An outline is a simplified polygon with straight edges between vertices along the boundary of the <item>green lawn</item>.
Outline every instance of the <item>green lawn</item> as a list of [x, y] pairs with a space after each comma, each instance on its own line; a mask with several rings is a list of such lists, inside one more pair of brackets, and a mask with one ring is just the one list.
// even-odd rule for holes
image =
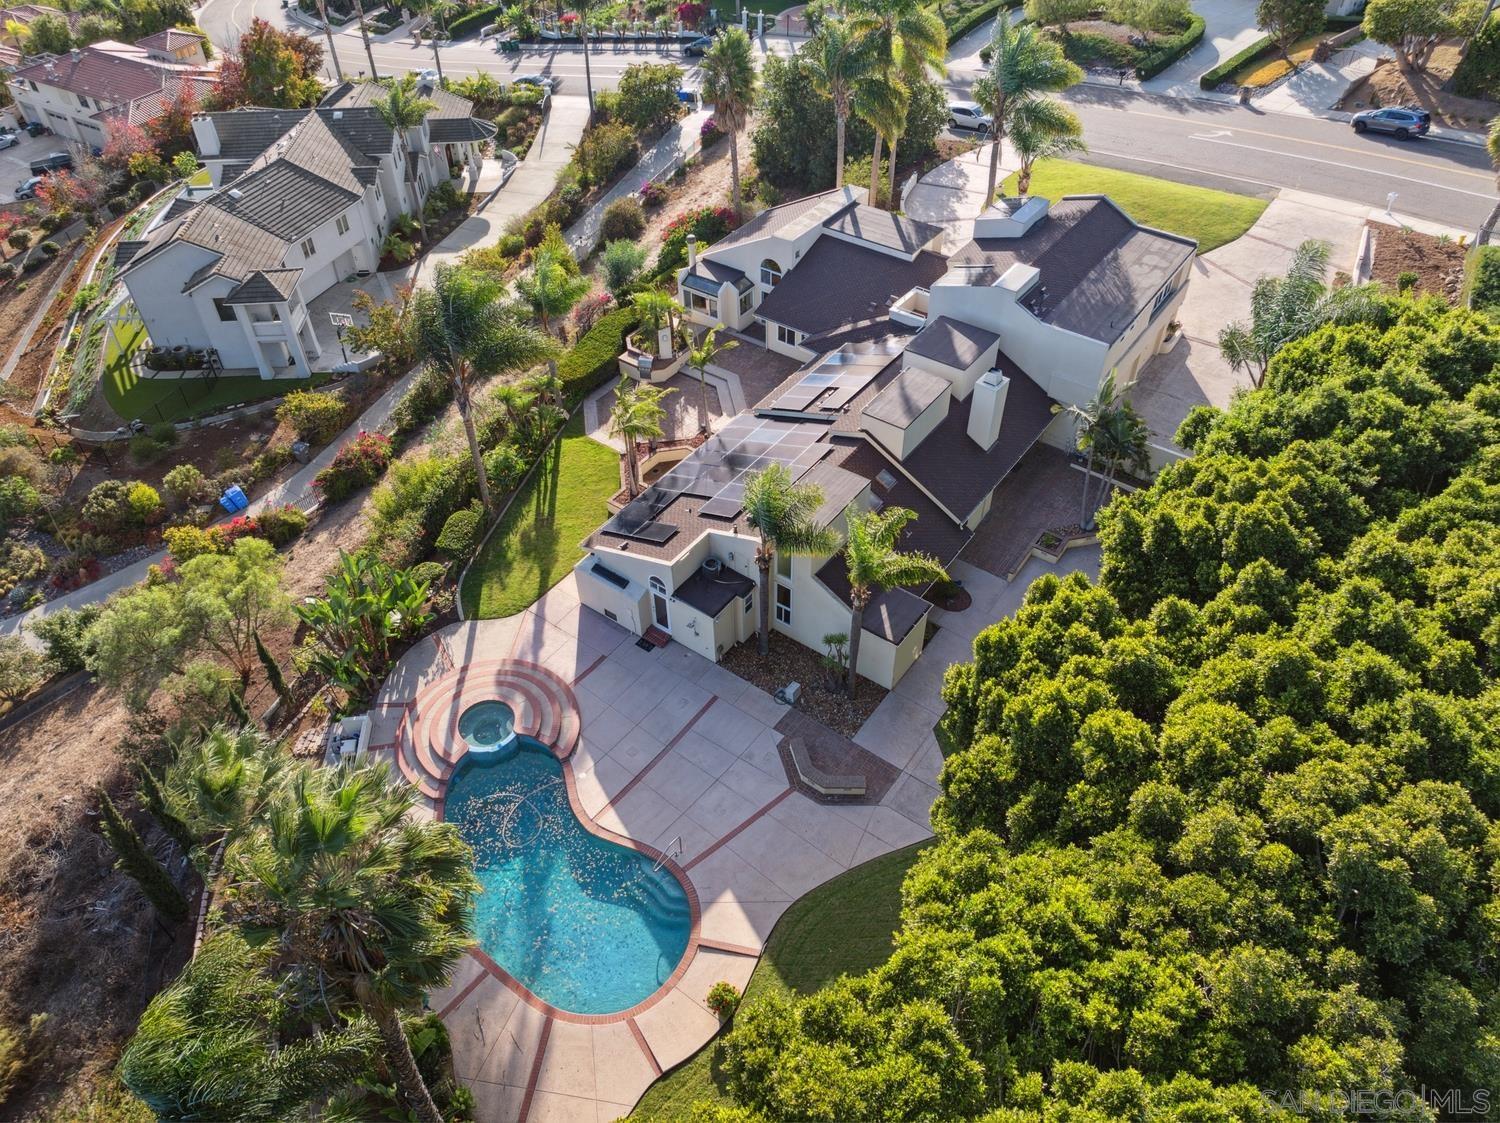
[[461, 591], [466, 616], [473, 618], [498, 618], [520, 613], [566, 575], [582, 555], [578, 544], [608, 516], [607, 499], [620, 488], [619, 454], [584, 435], [581, 409], [565, 428], [562, 439], [551, 447], [540, 468], [522, 490], [468, 572]]
[[[790, 907], [774, 929], [741, 1003], [754, 1003], [773, 993], [805, 995], [816, 991], [843, 974], [858, 974], [877, 966], [890, 956], [893, 935], [899, 926], [900, 888], [907, 871], [927, 843], [921, 843], [888, 854], [852, 869], [808, 894]], [[712, 1041], [649, 1089], [629, 1118], [650, 1123], [690, 1123], [697, 1102], [729, 1103], [714, 1072], [713, 1057], [717, 1043]]]
[[222, 376], [212, 381], [201, 379], [141, 379], [130, 366], [129, 357], [145, 341], [144, 328], [138, 325], [120, 328], [120, 340], [113, 331], [106, 330], [104, 353], [103, 392], [109, 405], [124, 422], [140, 419], [149, 424], [161, 421], [175, 422], [210, 414], [229, 406], [263, 400], [327, 382], [330, 374], [315, 373], [312, 379], [278, 379], [270, 381], [254, 376]]
[[[1044, 160], [1037, 164], [1030, 187], [1031, 193], [1054, 199], [1067, 195], [1107, 194], [1139, 223], [1198, 240], [1200, 253], [1210, 251], [1243, 235], [1267, 207], [1267, 200], [1168, 181], [1148, 176], [1064, 160]], [[1003, 186], [1006, 193], [1015, 192], [1015, 176], [1009, 177]]]

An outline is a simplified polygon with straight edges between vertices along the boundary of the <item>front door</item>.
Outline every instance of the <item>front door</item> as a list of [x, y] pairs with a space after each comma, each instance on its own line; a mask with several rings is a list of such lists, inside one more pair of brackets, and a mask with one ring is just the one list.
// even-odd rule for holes
[[658, 578], [652, 577], [650, 581], [653, 610], [654, 624], [664, 632], [670, 632], [670, 621], [668, 600], [664, 584]]

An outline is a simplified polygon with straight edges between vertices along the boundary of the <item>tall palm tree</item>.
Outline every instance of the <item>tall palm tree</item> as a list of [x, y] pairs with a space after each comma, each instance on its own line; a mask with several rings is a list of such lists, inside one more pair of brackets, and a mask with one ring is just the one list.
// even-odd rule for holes
[[704, 101], [713, 104], [716, 123], [729, 135], [732, 179], [732, 206], [737, 215], [741, 210], [741, 191], [738, 152], [738, 136], [745, 124], [755, 99], [756, 89], [756, 72], [752, 47], [748, 34], [742, 29], [733, 27], [717, 35], [704, 55], [701, 70], [703, 76], [701, 95]]
[[823, 503], [823, 492], [815, 485], [796, 485], [786, 465], [774, 464], [747, 480], [742, 504], [748, 524], [758, 533], [755, 561], [759, 572], [759, 651], [762, 656], [769, 655], [770, 609], [772, 590], [771, 573], [777, 554], [811, 556], [831, 554], [839, 547], [839, 537], [835, 531], [817, 524], [816, 516]]
[[1093, 523], [1088, 508], [1088, 498], [1096, 454], [1095, 435], [1104, 417], [1114, 407], [1117, 397], [1115, 378], [1112, 370], [1101, 383], [1095, 397], [1088, 402], [1065, 405], [1055, 403], [1052, 407], [1052, 414], [1066, 413], [1075, 423], [1075, 445], [1086, 453], [1087, 459], [1082, 490], [1079, 525], [1088, 529]]
[[[683, 306], [668, 293], [660, 288], [650, 288], [631, 294], [630, 302], [652, 331], [651, 344], [662, 352], [659, 357], [670, 360], [675, 354], [675, 332], [678, 315], [684, 311]], [[665, 327], [671, 337], [666, 348], [662, 349], [658, 334]]]
[[1299, 245], [1283, 276], [1259, 276], [1252, 290], [1250, 322], [1236, 321], [1221, 330], [1218, 341], [1222, 354], [1233, 370], [1246, 372], [1255, 388], [1262, 386], [1271, 358], [1284, 344], [1305, 336], [1325, 323], [1346, 323], [1372, 319], [1382, 303], [1378, 284], [1348, 285], [1330, 289], [1325, 282], [1331, 247], [1325, 242], [1309, 239]]
[[731, 339], [721, 343], [717, 341], [717, 334], [721, 326], [716, 324], [707, 331], [699, 345], [690, 351], [687, 363], [698, 373], [700, 386], [700, 433], [707, 434], [709, 429], [708, 395], [706, 385], [706, 367], [712, 364], [720, 353], [738, 347], [738, 341]]
[[906, 526], [918, 516], [910, 509], [896, 507], [877, 512], [850, 513], [844, 551], [850, 586], [851, 615], [847, 677], [847, 689], [851, 698], [855, 695], [858, 681], [857, 669], [865, 609], [874, 596], [889, 588], [910, 585], [927, 585], [947, 578], [946, 569], [936, 558], [920, 553], [903, 553], [896, 548]]
[[[941, 74], [947, 47], [946, 28], [938, 14], [918, 0], [861, 0], [851, 15], [853, 27], [871, 53], [873, 70], [888, 81], [899, 78], [905, 88], [929, 74]], [[883, 133], [877, 126], [872, 165], [872, 204], [876, 196], [883, 141], [904, 131], [904, 124], [901, 128]], [[906, 109], [903, 104], [900, 115], [904, 123]], [[891, 209], [896, 209], [896, 200], [892, 197]], [[893, 181], [895, 161], [892, 157]]]
[[615, 402], [611, 409], [608, 433], [624, 442], [627, 467], [627, 493], [632, 499], [640, 490], [638, 460], [636, 445], [638, 441], [659, 439], [663, 434], [663, 424], [666, 418], [664, 400], [677, 390], [639, 383], [623, 375], [615, 388]]
[[425, 239], [426, 232], [423, 202], [418, 180], [418, 166], [407, 136], [408, 131], [421, 126], [429, 113], [436, 108], [434, 102], [417, 96], [415, 75], [408, 74], [389, 84], [383, 97], [375, 101], [375, 107], [384, 124], [395, 132], [405, 161], [407, 178], [411, 186], [414, 215]]
[[591, 64], [588, 39], [589, 27], [589, 19], [594, 10], [602, 5], [602, 0], [572, 0], [572, 6], [578, 17], [579, 33], [585, 67], [586, 92], [588, 105], [588, 121], [592, 122], [595, 104], [594, 92], [592, 86]]
[[432, 29], [430, 41], [434, 57], [435, 67], [440, 85], [444, 80], [440, 52], [440, 43], [448, 37], [445, 29], [446, 17], [458, 7], [456, 0], [421, 0], [420, 9], [428, 15]]
[[[186, 827], [200, 847], [230, 841], [258, 819], [292, 767], [292, 758], [284, 747], [253, 727], [234, 729], [219, 725], [181, 746], [161, 785], [167, 810]], [[204, 855], [200, 849], [192, 856], [201, 864]]]
[[323, 24], [327, 41], [329, 56], [332, 62], [336, 78], [339, 83], [344, 82], [344, 75], [335, 45], [335, 38], [327, 13], [326, 0], [318, 0], [318, 6], [319, 14]]
[[816, 89], [832, 101], [836, 122], [836, 163], [834, 173], [834, 189], [843, 186], [847, 122], [852, 111], [856, 90], [872, 69], [872, 59], [865, 42], [844, 18], [831, 18], [821, 22], [815, 36], [803, 50], [803, 57], [810, 65]]
[[[1500, 114], [1490, 122], [1486, 143], [1486, 149], [1496, 175], [1496, 190], [1500, 193]], [[1482, 224], [1476, 238], [1476, 245], [1487, 245], [1490, 241], [1497, 223], [1500, 222], [1500, 198], [1496, 203]]]
[[421, 1123], [444, 1123], [419, 1070], [402, 1025], [401, 1013], [414, 1007], [428, 990], [448, 984], [453, 968], [470, 944], [473, 905], [479, 890], [471, 852], [453, 825], [409, 819], [415, 796], [410, 786], [392, 783], [387, 765], [358, 769], [301, 768], [277, 794], [261, 823], [232, 844], [226, 863], [229, 918], [251, 942], [274, 942], [282, 959], [300, 969], [318, 989], [350, 1000], [375, 1023], [398, 1088]]
[[1008, 11], [1002, 11], [996, 23], [990, 47], [992, 52], [989, 70], [974, 86], [974, 98], [988, 108], [993, 120], [992, 130], [993, 140], [984, 206], [988, 207], [995, 197], [1001, 148], [1019, 106], [1040, 94], [1062, 90], [1082, 79], [1082, 70], [1065, 58], [1061, 46], [1041, 35], [1033, 24], [1012, 25]]
[[[873, 72], [864, 78], [856, 88], [853, 100], [853, 107], [856, 113], [870, 125], [876, 136], [877, 152], [884, 139], [905, 127], [905, 119], [909, 104], [909, 92], [904, 82], [897, 76]], [[878, 207], [881, 178], [878, 155], [871, 165], [869, 204]]]
[[1017, 193], [1023, 196], [1028, 194], [1034, 167], [1039, 160], [1055, 158], [1086, 150], [1082, 137], [1082, 126], [1077, 116], [1058, 100], [1036, 96], [1019, 104], [1010, 124], [1010, 138], [1020, 164], [1017, 176]]
[[444, 372], [453, 382], [456, 401], [463, 420], [481, 502], [488, 513], [494, 510], [473, 417], [471, 394], [475, 379], [523, 371], [553, 356], [557, 348], [549, 336], [516, 319], [501, 301], [504, 286], [490, 274], [451, 265], [438, 265], [432, 287], [419, 290], [412, 296], [413, 328], [418, 356]]
[[371, 80], [378, 81], [379, 77], [365, 21], [365, 14], [361, 0], [352, 0], [356, 15], [357, 23], [370, 66]]

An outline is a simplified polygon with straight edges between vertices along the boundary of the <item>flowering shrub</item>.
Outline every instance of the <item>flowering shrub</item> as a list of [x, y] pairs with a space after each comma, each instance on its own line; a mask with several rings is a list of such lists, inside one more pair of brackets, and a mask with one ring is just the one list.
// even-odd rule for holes
[[221, 552], [225, 552], [241, 537], [261, 537], [261, 529], [256, 517], [240, 515], [233, 518], [229, 523], [213, 528], [221, 543]]
[[706, 997], [706, 1004], [713, 1013], [721, 1019], [732, 1016], [740, 1003], [741, 995], [738, 989], [730, 982], [721, 980], [711, 987]]
[[263, 510], [257, 520], [259, 524], [259, 534], [274, 546], [279, 547], [286, 545], [302, 533], [308, 525], [308, 516], [298, 508], [290, 504]]
[[687, 0], [686, 2], [678, 4], [675, 10], [676, 16], [686, 27], [696, 28], [707, 12], [707, 5], [696, 0]]
[[739, 225], [739, 218], [729, 206], [718, 206], [689, 211], [672, 220], [664, 231], [662, 248], [659, 254], [656, 268], [659, 275], [668, 275], [686, 263], [686, 237], [690, 233], [696, 236], [700, 250], [707, 245], [723, 237]]
[[637, 194], [639, 199], [643, 206], [651, 207], [658, 206], [666, 202], [669, 194], [666, 188], [661, 183], [647, 182], [642, 184]]
[[381, 434], [362, 431], [355, 438], [341, 449], [330, 464], [316, 475], [313, 485], [326, 501], [338, 502], [380, 478], [391, 459], [391, 443], [389, 438]]
[[168, 528], [164, 533], [164, 538], [172, 560], [179, 564], [184, 563], [198, 556], [223, 552], [221, 539], [217, 528], [205, 529], [190, 525], [184, 525]]
[[594, 293], [584, 298], [575, 308], [571, 317], [578, 334], [582, 335], [591, 329], [599, 319], [614, 307], [613, 297], [608, 293]]
[[703, 146], [707, 147], [714, 143], [725, 135], [722, 129], [721, 130], [713, 116], [704, 121], [700, 128], [700, 139]]

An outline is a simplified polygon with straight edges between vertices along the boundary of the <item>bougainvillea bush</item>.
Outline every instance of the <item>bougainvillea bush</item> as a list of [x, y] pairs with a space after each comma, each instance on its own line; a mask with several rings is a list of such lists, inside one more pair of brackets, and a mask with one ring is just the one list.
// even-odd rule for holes
[[331, 463], [316, 475], [313, 486], [326, 502], [337, 502], [378, 480], [389, 463], [392, 455], [391, 440], [384, 435], [361, 430], [356, 437], [342, 448]]

